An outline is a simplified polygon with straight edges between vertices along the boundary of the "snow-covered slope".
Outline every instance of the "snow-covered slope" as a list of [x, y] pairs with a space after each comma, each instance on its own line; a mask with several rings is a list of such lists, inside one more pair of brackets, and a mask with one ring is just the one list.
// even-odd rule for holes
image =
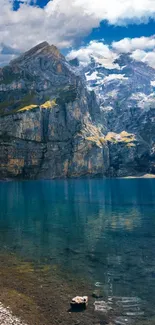
[[[102, 121], [106, 122], [107, 131], [112, 135], [112, 141], [110, 140], [112, 148], [110, 150], [111, 158], [111, 165], [120, 166], [120, 155], [123, 162], [127, 153], [121, 153], [123, 152], [116, 138], [124, 131], [130, 134], [134, 134], [138, 140], [138, 144], [132, 144], [131, 154], [133, 155], [134, 150], [137, 150], [133, 165], [138, 157], [140, 150], [140, 143], [142, 148], [146, 148], [142, 154], [142, 158], [141, 161], [145, 161], [145, 165], [150, 164], [149, 170], [155, 171], [155, 69], [151, 68], [145, 63], [136, 61], [128, 54], [123, 54], [113, 62], [113, 63], [109, 68], [104, 64], [104, 60], [97, 60], [91, 57], [91, 63], [81, 69], [82, 74], [86, 81], [88, 89], [95, 92], [100, 105]], [[137, 149], [133, 149], [135, 145]], [[80, 70], [78, 66], [78, 73]]]
[[88, 88], [95, 91], [97, 95], [106, 110], [106, 106], [114, 106], [120, 102], [120, 105], [124, 105], [130, 107], [135, 106], [143, 108], [147, 108], [150, 104], [152, 105], [155, 99], [155, 69], [151, 68], [144, 63], [133, 60], [130, 56], [125, 54], [120, 56], [120, 58], [116, 61], [117, 65], [117, 69], [107, 69], [101, 64], [92, 59], [91, 64], [84, 68], [85, 75], [87, 82]]

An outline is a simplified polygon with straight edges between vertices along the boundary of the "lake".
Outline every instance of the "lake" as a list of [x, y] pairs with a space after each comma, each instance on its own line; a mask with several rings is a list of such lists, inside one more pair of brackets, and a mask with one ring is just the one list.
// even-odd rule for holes
[[[25, 313], [27, 321], [31, 324], [71, 324], [108, 324], [103, 315], [103, 299], [106, 303], [107, 314], [112, 324], [155, 324], [155, 179], [82, 179], [78, 180], [29, 181], [19, 182], [0, 182], [0, 221], [1, 289], [0, 300], [10, 304], [13, 310], [21, 315]], [[76, 321], [77, 315], [67, 315], [67, 308], [73, 293], [80, 295], [84, 293], [90, 295], [90, 309], [83, 314], [78, 313], [78, 323]], [[52, 317], [49, 311], [50, 301], [54, 296], [63, 301], [61, 308], [62, 315], [57, 315], [58, 311], [55, 305]], [[28, 303], [25, 297], [32, 297], [36, 307], [31, 306], [30, 312], [24, 306]], [[16, 293], [20, 294], [21, 300], [25, 299], [25, 305], [17, 309], [13, 302], [15, 298], [19, 307], [19, 300]], [[36, 317], [41, 314], [36, 322], [31, 315], [37, 307]], [[45, 307], [44, 298], [46, 296], [47, 302]], [[49, 286], [53, 286], [53, 291], [49, 290]], [[60, 294], [59, 290], [61, 286], [64, 286]], [[75, 292], [75, 288], [80, 292]]]

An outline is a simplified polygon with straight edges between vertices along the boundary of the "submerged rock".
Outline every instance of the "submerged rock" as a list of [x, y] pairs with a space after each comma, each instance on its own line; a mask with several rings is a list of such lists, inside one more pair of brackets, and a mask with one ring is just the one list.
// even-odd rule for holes
[[88, 303], [88, 296], [82, 296], [84, 297], [77, 296], [73, 298], [71, 302], [71, 308], [76, 309], [76, 308], [80, 309], [78, 308], [83, 308], [85, 309], [87, 307]]

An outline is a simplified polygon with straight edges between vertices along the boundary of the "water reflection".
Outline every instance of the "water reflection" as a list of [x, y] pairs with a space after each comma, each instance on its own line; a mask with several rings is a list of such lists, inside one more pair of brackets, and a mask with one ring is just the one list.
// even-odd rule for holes
[[113, 297], [139, 297], [155, 307], [155, 286], [155, 257], [154, 253], [155, 245], [155, 204], [155, 179], [132, 179], [128, 180], [118, 179], [116, 180], [77, 180], [0, 183], [0, 246], [23, 256], [29, 260], [50, 263], [56, 263], [75, 272], [86, 276], [88, 280], [100, 283], [104, 286], [104, 292], [109, 300]]

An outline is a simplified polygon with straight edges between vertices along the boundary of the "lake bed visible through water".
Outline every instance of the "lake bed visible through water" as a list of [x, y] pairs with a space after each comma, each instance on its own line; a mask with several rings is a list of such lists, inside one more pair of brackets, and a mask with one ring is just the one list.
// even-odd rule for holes
[[[14, 313], [21, 317], [30, 325], [51, 324], [76, 325], [107, 324], [133, 324], [138, 325], [155, 324], [155, 179], [83, 179], [79, 180], [28, 181], [20, 182], [0, 182], [0, 301], [5, 305], [11, 307]], [[80, 313], [69, 313], [70, 299], [76, 295], [89, 295], [89, 305], [87, 311]], [[103, 313], [103, 300], [106, 304], [107, 314]]]

